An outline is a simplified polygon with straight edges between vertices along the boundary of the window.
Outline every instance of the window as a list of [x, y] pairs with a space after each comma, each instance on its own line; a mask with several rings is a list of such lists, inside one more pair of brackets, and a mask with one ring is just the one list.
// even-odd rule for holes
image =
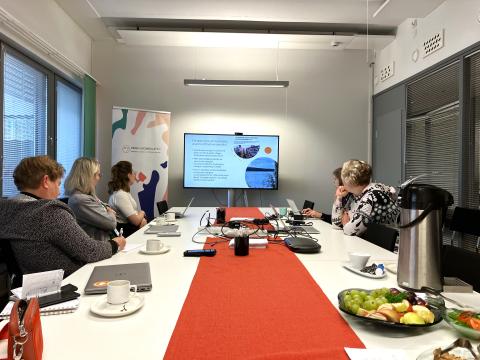
[[1, 196], [8, 197], [18, 193], [12, 177], [14, 169], [24, 157], [48, 154], [62, 164], [68, 173], [75, 159], [81, 156], [83, 128], [82, 119], [82, 93], [80, 89], [53, 72], [8, 46], [2, 46], [3, 72], [2, 100], [3, 114], [1, 127], [3, 134], [1, 143], [3, 159], [1, 164], [2, 170]]
[[[56, 114], [57, 118], [56, 135], [56, 160], [61, 163], [65, 169], [66, 175], [70, 172], [73, 163], [82, 153], [82, 95], [81, 90], [61, 80], [56, 80]], [[64, 182], [62, 182], [61, 192], [61, 196], [64, 195]]]
[[[460, 149], [461, 144], [459, 136], [460, 123], [459, 118], [459, 63], [457, 62], [407, 85], [407, 109], [405, 155], [405, 172], [406, 178], [427, 174], [422, 178], [422, 182], [437, 186], [450, 192], [454, 198], [454, 203], [458, 204], [460, 198], [459, 194], [460, 188], [459, 178], [460, 164]], [[453, 207], [448, 210], [453, 213]]]
[[8, 52], [5, 52], [3, 73], [4, 79], [3, 104], [4, 113], [3, 120], [3, 145], [2, 196], [11, 196], [18, 192], [12, 177], [13, 171], [23, 157], [47, 154], [47, 75]]

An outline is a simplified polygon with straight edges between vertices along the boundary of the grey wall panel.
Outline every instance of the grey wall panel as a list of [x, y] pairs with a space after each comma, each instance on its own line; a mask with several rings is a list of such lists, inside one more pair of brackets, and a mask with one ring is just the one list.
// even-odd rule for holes
[[395, 186], [399, 185], [403, 177], [402, 169], [403, 143], [403, 139], [405, 115], [406, 94], [404, 85], [400, 85], [375, 97], [373, 101], [372, 154], [373, 178], [376, 181]]

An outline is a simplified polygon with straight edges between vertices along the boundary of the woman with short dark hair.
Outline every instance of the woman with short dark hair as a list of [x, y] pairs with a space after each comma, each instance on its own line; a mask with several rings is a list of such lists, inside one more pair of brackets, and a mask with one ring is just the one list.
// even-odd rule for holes
[[[343, 229], [344, 233], [348, 235], [359, 235], [366, 231], [369, 223], [389, 224], [393, 224], [397, 223], [400, 211], [396, 203], [394, 188], [380, 183], [371, 183], [372, 169], [368, 163], [360, 160], [353, 159], [343, 163], [341, 174], [343, 185], [337, 188], [335, 201], [333, 205], [332, 214], [332, 223], [334, 227]], [[349, 198], [345, 201], [345, 197]]]
[[124, 235], [128, 236], [147, 224], [144, 211], [140, 210], [137, 203], [130, 193], [130, 186], [134, 184], [136, 180], [136, 175], [132, 168], [132, 164], [128, 161], [120, 161], [111, 168], [111, 180], [108, 184], [110, 196], [109, 201], [109, 206], [116, 211], [117, 225], [117, 229], [122, 230]]
[[21, 193], [13, 198], [6, 200], [0, 200], [0, 240], [9, 241], [16, 261], [22, 273], [29, 273], [60, 269], [65, 271], [64, 275], [68, 276], [86, 263], [99, 261], [110, 257], [118, 251], [124, 248], [126, 241], [122, 236], [103, 242], [90, 238], [76, 222], [74, 214], [68, 206], [60, 201], [55, 200], [59, 194], [61, 181], [64, 171], [60, 164], [47, 156], [37, 156], [23, 159], [16, 168], [13, 175], [15, 184]]

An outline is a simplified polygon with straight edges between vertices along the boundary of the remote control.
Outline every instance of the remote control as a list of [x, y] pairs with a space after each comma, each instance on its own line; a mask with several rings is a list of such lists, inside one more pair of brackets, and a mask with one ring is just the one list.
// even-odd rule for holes
[[184, 257], [191, 257], [208, 256], [210, 257], [215, 255], [216, 253], [216, 249], [200, 249], [196, 250], [188, 250], [184, 251]]

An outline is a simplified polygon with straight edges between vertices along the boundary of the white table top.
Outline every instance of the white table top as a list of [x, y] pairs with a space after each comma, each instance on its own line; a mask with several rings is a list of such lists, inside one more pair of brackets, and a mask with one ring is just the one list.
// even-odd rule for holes
[[[164, 355], [198, 265], [199, 258], [183, 258], [183, 251], [187, 249], [198, 249], [204, 246], [192, 242], [191, 237], [197, 231], [200, 218], [206, 208], [190, 208], [186, 217], [177, 221], [182, 237], [162, 238], [164, 243], [171, 246], [171, 251], [161, 255], [142, 255], [138, 248], [126, 253], [122, 252], [109, 259], [85, 266], [64, 280], [64, 283], [73, 283], [82, 292], [94, 266], [99, 265], [144, 262], [150, 262], [153, 290], [144, 294], [146, 299], [144, 307], [134, 314], [120, 318], [102, 318], [90, 312], [90, 305], [104, 295], [81, 296], [80, 308], [74, 313], [41, 317], [44, 337], [44, 359], [159, 359]], [[313, 223], [321, 232], [317, 237], [322, 247], [321, 254], [296, 254], [332, 303], [338, 308], [337, 294], [344, 289], [354, 287], [370, 289], [381, 287], [397, 287], [396, 276], [390, 273], [383, 279], [372, 279], [360, 276], [341, 267], [348, 259], [348, 251], [361, 251], [371, 254], [371, 261], [396, 261], [396, 255], [357, 237], [345, 236], [342, 231], [333, 229], [329, 224], [317, 220]], [[459, 336], [444, 322], [431, 328], [413, 332], [369, 325], [346, 314], [342, 314], [367, 348], [388, 348], [405, 349], [408, 359], [415, 359], [425, 349], [448, 345]], [[447, 294], [465, 303], [480, 308], [480, 295], [475, 294]], [[127, 239], [129, 244], [144, 244], [148, 238], [156, 238], [151, 235], [145, 235], [141, 229]], [[195, 237], [198, 241], [203, 239], [204, 235]]]

